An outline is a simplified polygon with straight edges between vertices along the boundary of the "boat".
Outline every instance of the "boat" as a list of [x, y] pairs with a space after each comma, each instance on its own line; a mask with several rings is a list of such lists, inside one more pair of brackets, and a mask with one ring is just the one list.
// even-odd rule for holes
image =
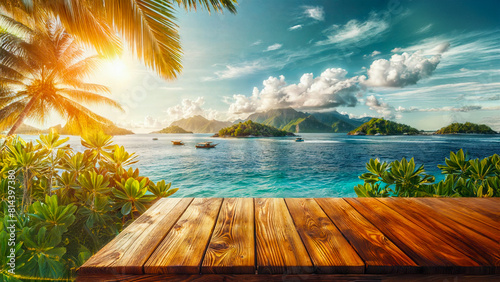
[[155, 141], [159, 139], [157, 138], [152, 138], [152, 140], [156, 140]]
[[217, 144], [212, 144], [212, 142], [202, 142], [195, 145], [196, 148], [215, 148], [216, 145], [219, 145]]
[[173, 140], [175, 141], [171, 141], [173, 145], [184, 145], [184, 143], [180, 140]]
[[304, 142], [304, 139], [300, 137], [297, 137], [295, 141], [296, 142]]

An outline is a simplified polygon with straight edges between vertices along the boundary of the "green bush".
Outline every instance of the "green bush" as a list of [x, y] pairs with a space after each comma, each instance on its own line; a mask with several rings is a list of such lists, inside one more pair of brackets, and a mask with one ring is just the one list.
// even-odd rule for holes
[[359, 197], [386, 197], [390, 196], [401, 197], [500, 197], [500, 158], [497, 154], [481, 159], [469, 159], [461, 149], [456, 153], [450, 152], [450, 159], [446, 158], [444, 165], [437, 165], [445, 175], [445, 179], [435, 184], [435, 177], [431, 175], [426, 174], [423, 165], [416, 168], [413, 158], [409, 162], [404, 158], [400, 161], [394, 161], [390, 163], [385, 162], [381, 163], [378, 159], [370, 159], [366, 166], [368, 172], [361, 175], [359, 178], [364, 180], [364, 185], [359, 184], [353, 188]]
[[[103, 134], [94, 134], [81, 139], [81, 144], [86, 148], [84, 152], [76, 152], [67, 144], [68, 138], [61, 139], [58, 134], [50, 133], [33, 142], [26, 142], [18, 137], [8, 137], [0, 140], [0, 196], [1, 200], [0, 219], [0, 278], [7, 281], [32, 280], [39, 278], [58, 279], [75, 277], [75, 270], [157, 200], [171, 195], [177, 191], [163, 180], [155, 184], [146, 177], [140, 176], [138, 169], [128, 168], [137, 162], [136, 155], [126, 152], [124, 148], [114, 144], [111, 137]], [[7, 259], [11, 246], [7, 246], [7, 239], [10, 235], [9, 222], [11, 210], [15, 210], [17, 244], [14, 246], [16, 258], [16, 275], [10, 275], [8, 271]], [[13, 201], [8, 196], [15, 196], [17, 201]]]

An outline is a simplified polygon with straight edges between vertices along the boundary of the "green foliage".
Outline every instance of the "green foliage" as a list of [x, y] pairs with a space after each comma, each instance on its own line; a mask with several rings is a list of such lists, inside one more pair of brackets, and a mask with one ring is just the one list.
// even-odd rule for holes
[[458, 153], [450, 152], [450, 158], [446, 158], [445, 165], [437, 165], [445, 175], [445, 179], [437, 183], [434, 183], [436, 177], [425, 174], [423, 165], [416, 169], [413, 158], [409, 161], [403, 158], [401, 162], [395, 161], [388, 164], [385, 162], [381, 163], [377, 160], [371, 159], [366, 166], [368, 172], [361, 175], [359, 178], [364, 180], [364, 185], [360, 184], [353, 188], [359, 197], [385, 197], [389, 196], [406, 197], [421, 197], [425, 196], [442, 197], [500, 197], [500, 158], [497, 154], [481, 159], [469, 159], [463, 151], [459, 149]]
[[246, 137], [251, 135], [255, 136], [274, 137], [281, 137], [289, 135], [285, 130], [281, 130], [274, 127], [261, 124], [253, 122], [249, 120], [245, 122], [241, 122], [230, 127], [224, 128], [219, 131], [218, 135], [222, 137], [227, 137], [225, 136], [234, 137]]
[[174, 134], [172, 133], [193, 133], [193, 132], [185, 130], [184, 129], [180, 127], [175, 125], [171, 125], [171, 126], [164, 128], [158, 131], [152, 132], [153, 133]]
[[[68, 139], [61, 139], [57, 133], [50, 133], [33, 142], [26, 142], [18, 137], [8, 137], [0, 140], [0, 197], [1, 201], [0, 210], [0, 280], [15, 281], [19, 278], [34, 277], [53, 279], [73, 277], [76, 269], [114, 237], [127, 225], [146, 210], [157, 199], [170, 196], [179, 189], [170, 189], [170, 183], [166, 184], [164, 180], [154, 184], [147, 177], [141, 176], [139, 170], [129, 167], [137, 162], [136, 155], [128, 153], [123, 146], [114, 145], [111, 136], [94, 134], [86, 137], [81, 141], [86, 150], [82, 152], [75, 152], [66, 143]], [[7, 225], [10, 218], [9, 207], [9, 198], [12, 194], [16, 196], [15, 207], [17, 244], [14, 246], [16, 259], [16, 276], [11, 276], [8, 272], [7, 259], [11, 246], [3, 246], [8, 242], [5, 237], [10, 235]], [[14, 192], [10, 192], [9, 186], [14, 188]]]
[[472, 134], [470, 133], [477, 134], [495, 134], [497, 133], [488, 126], [484, 124], [476, 124], [468, 122], [464, 123], [453, 123], [436, 131], [435, 134], [454, 134], [461, 133]]
[[357, 132], [362, 132], [368, 135], [374, 135], [378, 133], [384, 135], [400, 135], [405, 134], [412, 135], [419, 134], [418, 129], [411, 127], [407, 125], [394, 122], [386, 120], [382, 118], [372, 118], [371, 120], [363, 124], [357, 128], [349, 132], [348, 134], [351, 135], [355, 134]]

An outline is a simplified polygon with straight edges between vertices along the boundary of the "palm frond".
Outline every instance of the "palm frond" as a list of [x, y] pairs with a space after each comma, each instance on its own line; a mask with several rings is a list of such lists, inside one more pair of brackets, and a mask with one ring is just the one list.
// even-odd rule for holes
[[236, 13], [236, 8], [235, 4], [237, 4], [237, 0], [175, 0], [178, 4], [180, 6], [187, 10], [191, 10], [192, 9], [196, 10], [199, 5], [202, 9], [206, 9], [210, 13], [212, 8], [214, 11], [223, 13], [224, 8], [234, 14]]
[[10, 127], [15, 123], [21, 112], [25, 107], [27, 103], [24, 101], [16, 101], [18, 102], [11, 103], [8, 105], [0, 109], [0, 130], [4, 130]]
[[89, 105], [105, 105], [114, 107], [123, 111], [123, 109], [119, 103], [107, 97], [94, 93], [88, 91], [84, 91], [75, 89], [62, 88], [64, 89], [58, 89], [56, 93], [61, 94], [72, 100], [77, 102], [82, 103]]

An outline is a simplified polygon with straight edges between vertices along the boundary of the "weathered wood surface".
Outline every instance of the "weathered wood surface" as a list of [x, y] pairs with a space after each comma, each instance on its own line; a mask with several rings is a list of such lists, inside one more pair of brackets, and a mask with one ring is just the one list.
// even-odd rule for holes
[[294, 225], [293, 221], [287, 208], [284, 199], [272, 198], [261, 199], [255, 199], [256, 244], [257, 254], [257, 267], [259, 273], [268, 274], [289, 274], [312, 273], [313, 269], [312, 262], [302, 241]]
[[500, 199], [368, 198], [272, 199], [230, 198], [225, 199], [215, 198], [167, 198], [159, 201], [84, 264], [78, 271], [80, 281], [98, 281], [95, 277], [129, 281], [187, 280], [192, 281], [235, 281], [243, 279], [250, 281], [270, 281], [290, 278], [320, 280], [337, 278], [346, 280], [367, 279], [382, 280], [405, 277], [424, 277], [419, 275], [426, 274], [425, 278], [444, 277], [436, 274], [455, 274], [461, 277], [478, 277], [486, 282], [494, 274], [500, 274]]
[[318, 204], [314, 199], [304, 199], [297, 198], [293, 199], [286, 199], [286, 203], [294, 221], [296, 229], [301, 237], [315, 267], [318, 273], [364, 273], [364, 263], [363, 261], [342, 234], [326, 215]]
[[344, 199], [338, 198], [322, 198], [316, 200], [320, 205], [335, 225], [339, 228], [350, 243], [365, 262], [366, 266], [366, 273], [417, 273], [420, 269], [414, 261], [410, 258], [379, 230], [349, 204]]
[[191, 202], [193, 198], [166, 198], [161, 199], [130, 225], [102, 249], [88, 260], [85, 264], [79, 271], [80, 274], [89, 273], [110, 273], [143, 274], [143, 265], [158, 245], [177, 221], [187, 207]]
[[220, 198], [199, 198], [194, 200], [153, 253], [144, 266], [145, 273], [173, 273], [194, 274], [199, 273], [202, 260], [213, 230], [222, 201]]
[[255, 250], [254, 227], [254, 208], [253, 199], [249, 198], [226, 198], [223, 202], [216, 225], [215, 229], [206, 252], [201, 271], [203, 273], [251, 274], [255, 273]]

